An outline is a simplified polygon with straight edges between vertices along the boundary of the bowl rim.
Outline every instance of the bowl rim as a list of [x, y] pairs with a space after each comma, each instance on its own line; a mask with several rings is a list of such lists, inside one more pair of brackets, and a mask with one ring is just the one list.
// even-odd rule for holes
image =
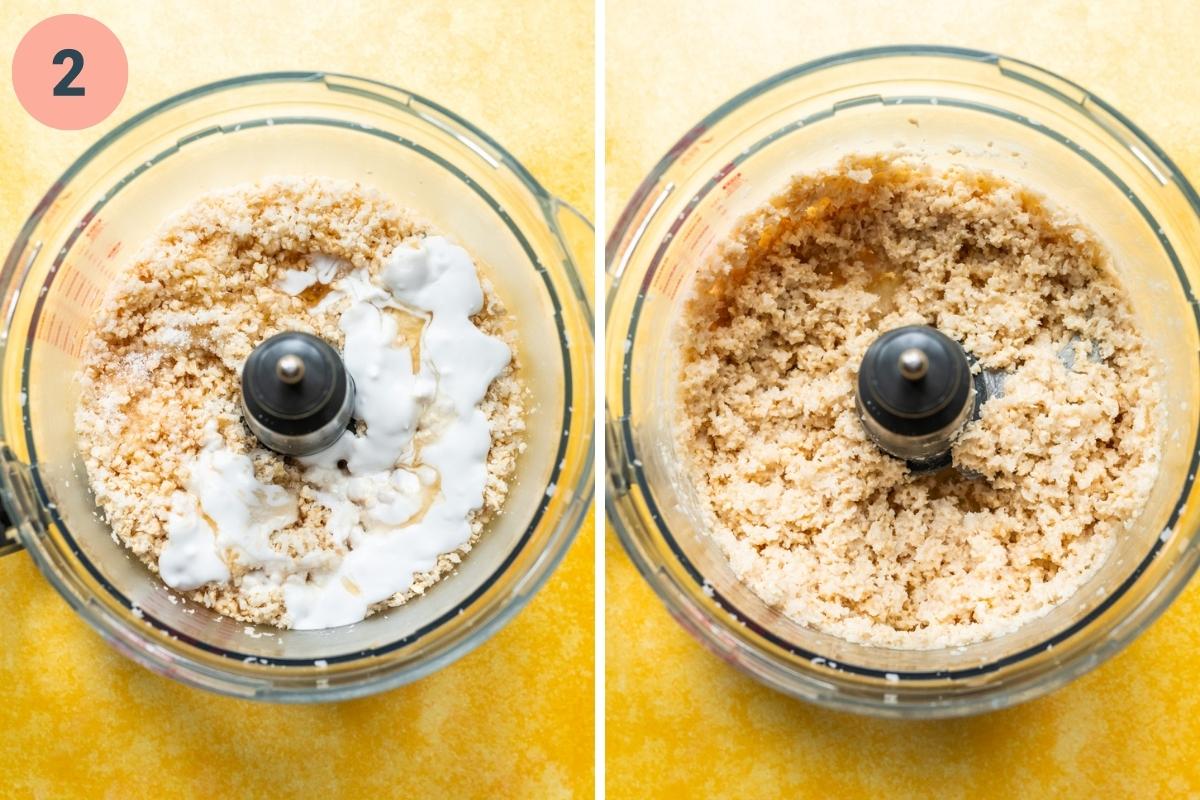
[[[663, 540], [682, 568], [703, 589], [703, 577], [680, 550], [657, 513], [658, 502], [640, 477], [633, 479], [641, 486], [652, 530], [640, 535], [626, 526], [626, 517], [638, 520], [636, 527], [643, 527], [640, 512], [627, 507], [626, 492], [613, 489], [624, 482], [628, 464], [640, 475], [636, 453], [624, 451], [633, 445], [628, 417], [616, 419], [606, 405], [607, 473], [606, 512], [629, 559], [679, 623], [710, 650], [774, 689], [826, 706], [887, 716], [954, 716], [1002, 707], [1048, 692], [1081, 675], [1121, 649], [1163, 613], [1197, 569], [1199, 544], [1193, 537], [1181, 573], [1165, 573], [1172, 585], [1135, 605], [1127, 616], [1144, 615], [1137, 625], [1126, 626], [1097, 659], [1075, 657], [1033, 684], [1019, 685], [999, 700], [985, 692], [966, 693], [926, 704], [912, 699], [896, 704], [821, 692], [807, 693], [788, 681], [812, 681], [813, 677], [793, 670], [755, 641], [730, 643], [710, 630], [709, 626], [725, 627], [712, 610], [671, 585], [638, 539]], [[858, 49], [836, 53], [781, 71], [744, 89], [715, 108], [683, 134], [640, 183], [622, 211], [606, 240], [605, 265], [610, 284], [606, 299], [607, 321], [622, 287], [626, 262], [664, 198], [658, 197], [649, 211], [645, 208], [679, 158], [707, 131], [757, 98], [791, 81], [845, 64], [900, 57], [930, 57], [997, 65], [1019, 65], [1033, 76], [1020, 78], [1024, 83], [1080, 110], [1086, 111], [1056, 86], [1076, 91], [1123, 126], [1127, 134], [1163, 164], [1194, 214], [1200, 220], [1200, 196], [1165, 152], [1124, 115], [1080, 85], [1032, 63], [993, 52], [937, 45], [905, 44]], [[1046, 641], [992, 661], [984, 667], [924, 672], [885, 671], [842, 663], [832, 664], [818, 654], [800, 650], [749, 620], [734, 605], [717, 594], [719, 608], [768, 644], [832, 667], [833, 671], [889, 681], [901, 676], [911, 681], [969, 678], [997, 672], [1047, 650], [1083, 628], [1118, 600], [1160, 553], [1164, 543], [1157, 539], [1131, 575], [1085, 618]], [[606, 393], [619, 379], [623, 384], [620, 394], [627, 399], [630, 352], [626, 352], [619, 375], [606, 377]], [[610, 347], [618, 334], [623, 340], [634, 328], [638, 311], [635, 307], [631, 325], [605, 329]], [[1190, 478], [1172, 511], [1170, 526], [1174, 526], [1186, 500]], [[1165, 243], [1186, 290], [1192, 289], [1170, 245]], [[1199, 437], [1193, 446], [1191, 473], [1195, 475], [1200, 453]], [[1115, 141], [1125, 144], [1111, 129], [1105, 132]], [[631, 241], [626, 241], [635, 224], [639, 226]], [[648, 276], [639, 277], [642, 293]], [[1193, 308], [1200, 325], [1200, 309]]]
[[[345, 682], [326, 683], [318, 672], [302, 687], [287, 682], [307, 679], [312, 669], [342, 662], [370, 661], [372, 657], [418, 641], [411, 635], [368, 651], [308, 659], [261, 659], [257, 662], [284, 671], [270, 675], [243, 675], [195, 661], [188, 653], [174, 653], [164, 657], [148, 651], [134, 626], [77, 595], [78, 587], [68, 586], [51, 554], [43, 551], [38, 532], [18, 523], [18, 539], [46, 578], [88, 624], [119, 651], [155, 672], [167, 674], [187, 684], [236, 696], [291, 702], [327, 701], [358, 697], [407, 683], [453, 662], [488, 639], [522, 609], [556, 569], [578, 533], [594, 493], [594, 448], [592, 426], [579, 426], [581, 448], [579, 472], [571, 499], [559, 512], [543, 550], [533, 554], [527, 571], [480, 625], [434, 650], [380, 673], [373, 668], [364, 677], [347, 676]], [[564, 280], [560, 289], [548, 286], [556, 309], [569, 302], [593, 341], [594, 313], [582, 280], [575, 252], [566, 240], [557, 213], [566, 211], [592, 230], [591, 222], [573, 207], [550, 193], [523, 165], [486, 132], [453, 111], [417, 93], [378, 80], [332, 71], [278, 71], [248, 74], [209, 82], [158, 101], [113, 127], [75, 159], [45, 193], [19, 231], [0, 272], [0, 285], [23, 284], [28, 275], [17, 275], [18, 261], [46, 214], [71, 180], [124, 136], [162, 114], [196, 100], [255, 85], [320, 83], [331, 77], [355, 83], [353, 93], [379, 104], [398, 105], [388, 94], [401, 94], [406, 105], [444, 117], [443, 121], [417, 112], [423, 123], [446, 130], [491, 166], [506, 169], [534, 197], [547, 231], [560, 246]], [[458, 616], [458, 610], [480, 598], [509, 567], [548, 512], [548, 495], [538, 506], [514, 550], [460, 603], [419, 630], [428, 633]], [[579, 384], [565, 339], [560, 343], [564, 364], [564, 432], [572, 428], [574, 386]], [[246, 662], [242, 655], [200, 645], [200, 649], [228, 664]], [[145, 623], [192, 646], [198, 644], [165, 623], [145, 619]], [[35, 494], [47, 496], [37, 469], [31, 471]], [[566, 451], [565, 435], [551, 480], [557, 480]], [[17, 302], [15, 295], [4, 321], [4, 330], [10, 329]], [[590, 369], [583, 369], [583, 391], [593, 388]], [[5, 476], [0, 476], [5, 503], [12, 501]], [[560, 339], [567, 335], [561, 312], [557, 314]], [[64, 523], [58, 522], [72, 549], [78, 551]], [[288, 675], [292, 668], [302, 668], [304, 674]], [[28, 440], [28, 416], [24, 414], [25, 433]], [[136, 604], [116, 598], [132, 610]], [[31, 456], [36, 454], [31, 441], [27, 441]], [[34, 500], [44, 507], [44, 496]], [[20, 381], [27, 382], [27, 368]]]
[[[607, 237], [605, 250], [606, 272], [613, 261], [624, 232], [630, 227], [633, 217], [665, 173], [683, 152], [714, 124], [760, 95], [802, 76], [848, 63], [904, 56], [942, 57], [984, 63], [998, 64], [1002, 61], [1023, 66], [1036, 74], [1080, 92], [1123, 125], [1178, 177], [1177, 185], [1200, 215], [1200, 196], [1169, 157], [1144, 131], [1118, 110], [1079, 84], [1031, 62], [990, 51], [933, 44], [901, 44], [854, 49], [811, 60], [779, 72], [755, 83], [724, 101], [698, 121], [671, 146], [639, 184], [626, 203]], [[1050, 91], [1048, 84], [1037, 87]]]

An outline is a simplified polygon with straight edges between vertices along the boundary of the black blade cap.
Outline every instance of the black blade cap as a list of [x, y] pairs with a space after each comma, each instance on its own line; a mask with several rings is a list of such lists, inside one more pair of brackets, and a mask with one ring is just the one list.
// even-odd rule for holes
[[242, 390], [245, 409], [260, 425], [274, 433], [285, 436], [302, 436], [317, 431], [334, 419], [342, 407], [347, 390], [347, 373], [340, 355], [325, 341], [310, 334], [299, 332], [284, 332], [271, 337], [254, 349], [245, 363], [242, 376]]
[[959, 344], [930, 326], [915, 325], [895, 329], [883, 334], [867, 349], [858, 373], [858, 396], [865, 411], [882, 427], [899, 436], [921, 436], [939, 431], [956, 420], [969, 400], [972, 380], [970, 363], [967, 354]]

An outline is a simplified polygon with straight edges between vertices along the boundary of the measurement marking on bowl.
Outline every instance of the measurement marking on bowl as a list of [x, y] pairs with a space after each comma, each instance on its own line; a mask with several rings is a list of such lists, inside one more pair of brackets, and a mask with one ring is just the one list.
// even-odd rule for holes
[[702, 137], [691, 144], [680, 157], [678, 162], [680, 166], [684, 166], [694, 159], [699, 152], [713, 141], [713, 136], [710, 134]]
[[53, 310], [46, 310], [43, 322], [38, 327], [35, 339], [49, 343], [63, 352], [77, 358], [81, 356], [83, 340], [83, 328], [79, 325], [63, 319]]
[[64, 287], [64, 292], [68, 298], [74, 301], [81, 310], [89, 311], [97, 306], [102, 296], [102, 289], [78, 270], [70, 270], [66, 275]]
[[[664, 240], [670, 240], [672, 236], [683, 248], [679, 255], [670, 261], [668, 268], [655, 275], [654, 287], [669, 299], [674, 300], [683, 286], [689, 265], [693, 267], [698, 266], [707, 260], [716, 244], [715, 232], [705, 216], [693, 215], [682, 223], [677, 217]], [[726, 165], [718, 174], [718, 178], [726, 178], [718, 188], [719, 193], [712, 209], [719, 218], [726, 218], [732, 210], [728, 201], [748, 188], [744, 174], [740, 171], [730, 173], [731, 165]], [[690, 200], [689, 206], [695, 208], [700, 198], [697, 194]]]

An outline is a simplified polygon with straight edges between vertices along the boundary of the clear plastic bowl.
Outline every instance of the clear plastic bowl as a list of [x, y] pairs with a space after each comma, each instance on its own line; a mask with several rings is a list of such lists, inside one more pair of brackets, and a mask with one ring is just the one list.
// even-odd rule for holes
[[[1200, 557], [1196, 537], [1199, 509], [1195, 485], [1200, 364], [1195, 284], [1200, 277], [1200, 198], [1162, 151], [1119, 113], [1078, 86], [1028, 64], [988, 53], [932, 47], [896, 47], [853, 52], [814, 62], [773, 77], [730, 100], [689, 131], [643, 181], [613, 230], [607, 247], [607, 467], [609, 516], [631, 558], [680, 623], [718, 655], [779, 690], [827, 706], [891, 717], [955, 716], [1008, 706], [1060, 686], [1108, 658], [1148, 625], [1184, 587]], [[844, 154], [898, 150], [922, 156], [936, 167], [955, 163], [992, 171], [1035, 189], [1081, 217], [1112, 250], [1152, 346], [1165, 365], [1166, 422], [1162, 469], [1143, 515], [1133, 523], [1110, 558], [1076, 595], [1044, 617], [1004, 637], [957, 649], [910, 651], [856, 645], [799, 625], [769, 607], [739, 582], [704, 528], [704, 519], [675, 453], [671, 429], [673, 375], [678, 366], [671, 350], [671, 329], [692, 276], [741, 217], [780, 191], [793, 174], [830, 166]]]
[[[230, 695], [299, 702], [362, 696], [421, 677], [476, 647], [518, 611], [556, 567], [580, 525], [592, 497], [592, 317], [587, 291], [592, 235], [589, 223], [547, 192], [513, 157], [477, 128], [435, 104], [395, 87], [345, 75], [278, 72], [210, 84], [164, 101], [121, 125], [85, 153], [51, 188], [23, 228], [0, 274], [4, 332], [0, 347], [0, 439], [4, 440], [0, 492], [23, 546], [70, 605], [118, 649], [158, 673]], [[79, 354], [91, 314], [128, 256], [174, 212], [204, 192], [280, 173], [356, 179], [419, 211], [476, 255], [518, 321], [519, 351], [532, 396], [525, 453], [504, 510], [456, 572], [420, 599], [346, 627], [315, 631], [283, 631], [238, 623], [176, 596], [117, 543], [96, 512], [72, 430]]]

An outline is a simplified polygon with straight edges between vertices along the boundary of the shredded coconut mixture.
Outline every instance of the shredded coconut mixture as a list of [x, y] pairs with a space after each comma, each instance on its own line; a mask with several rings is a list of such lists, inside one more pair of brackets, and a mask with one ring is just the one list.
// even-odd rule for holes
[[[678, 401], [678, 444], [718, 541], [738, 577], [767, 602], [803, 624], [856, 643], [914, 649], [960, 646], [998, 636], [1044, 614], [1077, 591], [1141, 511], [1159, 469], [1161, 430], [1156, 369], [1106, 252], [1088, 231], [1026, 190], [991, 175], [957, 169], [939, 175], [902, 158], [850, 157], [832, 171], [795, 178], [785, 192], [744, 220], [715, 262], [702, 270], [680, 327], [681, 367]], [[983, 369], [1004, 371], [1003, 395], [989, 400], [952, 447], [954, 468], [919, 476], [868, 440], [855, 411], [853, 386], [862, 356], [879, 333], [908, 324], [930, 324], [961, 343]]]
[[[522, 444], [525, 393], [515, 355], [512, 319], [467, 253], [373, 190], [329, 179], [281, 178], [205, 196], [169, 220], [113, 285], [97, 314], [84, 355], [76, 429], [93, 491], [114, 536], [167, 582], [194, 600], [239, 620], [285, 627], [324, 627], [348, 623], [420, 595], [454, 569], [504, 502]], [[336, 443], [337, 453], [292, 460], [262, 447], [244, 425], [240, 404], [240, 369], [254, 346], [283, 331], [311, 332], [343, 351], [356, 384], [356, 428]]]

